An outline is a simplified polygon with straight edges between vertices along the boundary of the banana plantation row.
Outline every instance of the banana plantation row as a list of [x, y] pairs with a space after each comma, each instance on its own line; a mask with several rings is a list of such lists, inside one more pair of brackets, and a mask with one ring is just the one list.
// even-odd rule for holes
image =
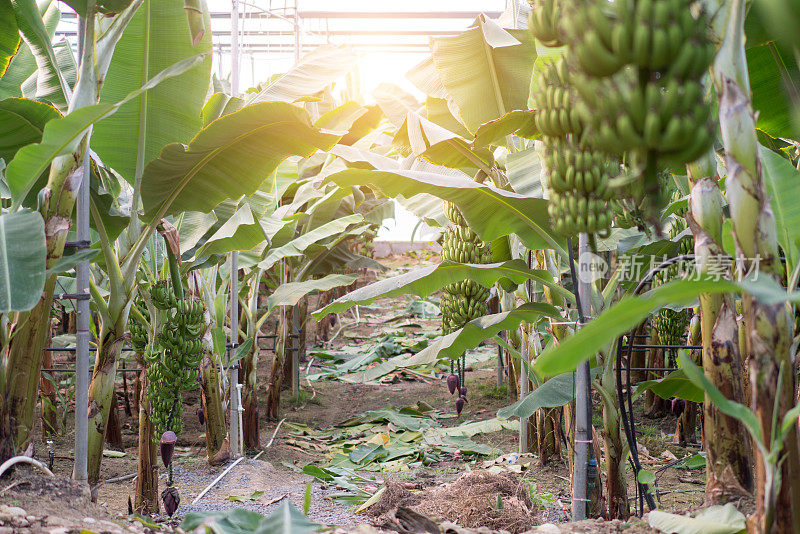
[[[359, 288], [313, 312], [316, 319], [388, 296], [442, 292], [443, 337], [426, 349], [452, 361], [448, 386], [465, 402], [463, 352], [503, 333], [514, 403], [500, 414], [524, 418], [543, 462], [556, 453], [563, 434], [573, 442], [576, 414], [573, 399], [551, 394], [584, 362], [591, 359], [593, 387], [602, 402], [603, 505], [595, 499], [592, 512], [614, 519], [630, 515], [625, 477], [631, 446], [619, 406], [620, 376], [614, 372], [620, 345], [643, 335], [664, 346], [703, 345], [700, 351], [673, 350], [673, 361], [647, 361], [648, 367], [680, 366], [679, 370], [640, 383], [635, 394], [702, 401], [703, 445], [707, 454], [707, 501], [720, 504], [738, 487], [754, 493], [757, 508], [750, 525], [759, 532], [796, 532], [800, 527], [800, 474], [795, 327], [800, 273], [796, 110], [797, 42], [795, 6], [760, 0], [749, 10], [742, 0], [698, 3], [691, 0], [535, 0], [528, 20], [478, 18], [458, 36], [431, 39], [431, 55], [406, 75], [426, 97], [422, 103], [390, 83], [379, 87], [370, 106], [359, 101], [354, 54], [343, 47], [324, 46], [305, 57], [289, 71], [236, 97], [227, 82], [211, 75], [211, 24], [203, 0], [65, 0], [82, 18], [79, 57], [54, 36], [60, 9], [50, 0], [0, 0], [0, 153], [3, 182], [1, 306], [0, 457], [23, 455], [32, 443], [40, 379], [57, 287], [75, 287], [74, 266], [89, 259], [95, 358], [89, 393], [89, 482], [97, 482], [121, 349], [131, 346], [140, 367], [139, 457], [135, 509], [158, 511], [157, 443], [169, 448], [181, 430], [181, 391], [201, 388], [208, 460], [214, 464], [228, 459], [226, 368], [241, 366], [245, 447], [259, 449], [259, 402], [255, 395], [260, 331], [272, 310], [281, 310], [264, 413], [277, 420], [291, 325], [309, 322], [306, 296], [352, 285], [361, 269], [381, 269], [358, 249], [392, 213], [392, 198], [432, 224], [444, 227], [442, 263]], [[81, 182], [91, 184], [91, 247], [76, 250], [74, 211]], [[239, 280], [240, 317], [233, 350], [227, 350], [230, 278]], [[625, 265], [655, 265], [651, 259], [694, 259], [688, 267], [675, 262], [642, 284], [647, 269], [631, 274]], [[587, 256], [576, 257], [571, 238], [585, 234], [598, 270], [586, 274]], [[680, 403], [682, 440], [694, 434], [695, 403]], [[640, 492], [649, 494], [650, 477], [634, 463]], [[486, 300], [494, 286], [499, 312], [487, 315]], [[238, 272], [225, 259], [240, 250]]]

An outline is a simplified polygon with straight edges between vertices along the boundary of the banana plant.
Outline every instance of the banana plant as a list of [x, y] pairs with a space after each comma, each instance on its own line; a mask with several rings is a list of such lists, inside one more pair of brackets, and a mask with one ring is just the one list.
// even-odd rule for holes
[[[18, 62], [13, 58], [10, 72], [24, 71], [32, 58], [36, 65], [36, 96], [50, 101], [64, 112], [64, 117], [54, 117], [44, 123], [41, 137], [16, 150], [5, 171], [5, 181], [11, 196], [10, 212], [17, 212], [25, 205], [36, 206], [44, 221], [48, 268], [54, 267], [62, 257], [78, 189], [83, 179], [82, 164], [88, 149], [92, 124], [114, 114], [124, 104], [167, 78], [182, 73], [190, 64], [176, 65], [149, 78], [144, 85], [139, 84], [121, 100], [100, 104], [100, 91], [106, 79], [111, 58], [126, 26], [142, 4], [142, 0], [121, 3], [117, 11], [99, 15], [110, 7], [104, 2], [86, 1], [80, 10], [85, 22], [77, 78], [74, 87], [70, 87], [66, 73], [60, 69], [48, 28], [53, 25], [49, 9], [41, 12], [33, 0], [20, 0], [11, 3], [19, 34], [25, 44]], [[39, 300], [31, 310], [15, 312], [12, 320], [18, 326], [4, 353], [3, 366], [7, 376], [17, 376], [15, 380], [3, 380], [0, 404], [3, 423], [0, 427], [0, 457], [5, 459], [24, 450], [30, 441], [43, 344], [49, 325], [49, 316], [55, 285], [55, 275], [47, 278]], [[47, 176], [43, 184], [38, 181], [41, 175]]]

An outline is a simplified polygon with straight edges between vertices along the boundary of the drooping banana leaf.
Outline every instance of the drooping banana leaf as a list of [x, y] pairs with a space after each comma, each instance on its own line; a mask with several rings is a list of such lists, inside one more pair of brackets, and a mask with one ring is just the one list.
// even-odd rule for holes
[[481, 264], [464, 264], [448, 262], [410, 271], [394, 277], [383, 279], [358, 289], [341, 297], [325, 307], [313, 313], [316, 318], [332, 313], [339, 313], [357, 305], [366, 305], [380, 298], [409, 294], [413, 294], [423, 298], [451, 283], [468, 279], [473, 280], [485, 286], [490, 286], [499, 281], [509, 289], [529, 279], [545, 284], [569, 298], [571, 293], [557, 285], [547, 271], [529, 269], [523, 260], [511, 260], [503, 263]]
[[44, 222], [40, 213], [24, 210], [0, 215], [0, 313], [7, 313], [11, 311], [26, 311], [32, 309], [38, 302], [44, 288], [46, 264], [46, 248], [44, 228]]
[[442, 84], [459, 109], [460, 118], [471, 132], [476, 132], [480, 125], [503, 116], [511, 110], [526, 110], [533, 64], [536, 58], [536, 49], [533, 37], [525, 30], [505, 30], [495, 22], [480, 15], [474, 27], [454, 37], [433, 38], [431, 42], [433, 59]]
[[279, 76], [252, 98], [251, 103], [272, 101], [293, 102], [303, 97], [321, 92], [327, 87], [352, 69], [356, 64], [357, 56], [352, 49], [345, 46], [322, 45], [305, 55], [287, 72]]
[[354, 214], [339, 218], [319, 226], [303, 234], [282, 246], [271, 249], [263, 260], [259, 264], [259, 268], [267, 270], [271, 268], [279, 261], [285, 258], [303, 256], [309, 247], [322, 241], [341, 234], [354, 225], [364, 222], [364, 218], [359, 214]]
[[16, 54], [20, 46], [21, 42], [14, 12], [10, 0], [0, 0], [0, 78], [4, 75], [12, 59]]
[[206, 241], [197, 251], [195, 255], [199, 258], [215, 254], [223, 254], [236, 250], [246, 251], [267, 240], [267, 235], [259, 220], [255, 217], [249, 205], [244, 203], [222, 226], [219, 230]]
[[461, 329], [441, 337], [419, 352], [417, 356], [420, 360], [430, 359], [435, 355], [439, 358], [457, 358], [467, 350], [477, 347], [482, 341], [492, 338], [500, 332], [506, 330], [515, 330], [521, 322], [535, 323], [543, 317], [548, 317], [561, 320], [562, 316], [557, 308], [547, 303], [525, 303], [513, 310], [497, 314], [486, 315], [470, 321]]
[[178, 75], [199, 63], [202, 58], [194, 57], [175, 64], [159, 73], [142, 86], [129, 94], [122, 100], [113, 104], [103, 103], [81, 108], [61, 118], [51, 120], [46, 124], [41, 142], [28, 145], [18, 151], [6, 170], [6, 177], [14, 200], [19, 203], [25, 198], [30, 190], [55, 157], [74, 152], [88, 127], [116, 112], [122, 105], [144, 92], [156, 86], [165, 79]]
[[71, 96], [71, 91], [65, 79], [59, 69], [55, 51], [51, 42], [51, 34], [45, 24], [35, 0], [11, 0], [20, 34], [32, 53], [37, 67], [37, 97], [52, 103], [61, 111], [66, 111], [67, 104]]
[[[59, 70], [68, 87], [72, 90], [77, 80], [77, 72], [78, 68], [76, 60], [69, 43], [66, 39], [63, 39], [53, 45], [53, 49], [55, 53], [56, 61]], [[21, 85], [22, 96], [26, 98], [41, 99], [47, 102], [50, 97], [45, 94], [38, 94], [41, 89], [38, 85], [39, 73], [37, 70], [29, 76]], [[60, 109], [65, 110], [64, 106], [60, 106]]]
[[331, 274], [322, 278], [298, 282], [290, 282], [280, 285], [272, 292], [268, 298], [268, 307], [270, 310], [278, 306], [292, 306], [296, 304], [305, 296], [314, 291], [328, 291], [335, 288], [350, 285], [359, 277], [355, 274]]
[[553, 248], [560, 252], [564, 251], [563, 246], [551, 229], [546, 200], [528, 197], [462, 178], [445, 176], [439, 174], [411, 171], [399, 171], [391, 172], [351, 169], [331, 175], [325, 181], [331, 181], [344, 188], [354, 185], [371, 185], [387, 196], [394, 197], [401, 195], [408, 198], [420, 193], [426, 193], [449, 201], [457, 205], [471, 228], [486, 242], [513, 233], [517, 234], [526, 246], [532, 249]]
[[[0, 98], [17, 97], [22, 97], [21, 87], [25, 80], [37, 71], [36, 61], [28, 45], [23, 41], [19, 46], [18, 50], [11, 60], [5, 73], [0, 79]], [[51, 0], [40, 1], [38, 8], [48, 37], [51, 41], [60, 18], [60, 12], [56, 3]], [[16, 26], [16, 18], [13, 22]]]
[[292, 155], [309, 156], [319, 149], [328, 151], [338, 140], [340, 136], [324, 133], [313, 127], [306, 112], [298, 107], [282, 102], [270, 102], [250, 105], [214, 121], [196, 135], [187, 146], [175, 142], [166, 146], [159, 157], [146, 166], [142, 183], [142, 199], [147, 219], [186, 211], [208, 211], [224, 200], [254, 193], [283, 160]]

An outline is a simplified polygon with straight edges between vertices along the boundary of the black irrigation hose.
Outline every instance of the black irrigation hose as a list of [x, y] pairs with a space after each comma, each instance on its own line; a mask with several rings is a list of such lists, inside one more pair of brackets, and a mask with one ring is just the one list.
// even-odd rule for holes
[[[627, 353], [626, 358], [628, 368], [626, 384], [627, 400], [622, 383], [622, 338], [618, 343], [616, 370], [617, 391], [621, 417], [631, 453], [631, 460], [634, 470], [634, 475], [637, 481], [637, 492], [639, 496], [637, 507], [637, 512], [639, 516], [643, 515], [644, 509], [643, 499], [647, 501], [648, 507], [652, 510], [656, 509], [656, 504], [646, 484], [638, 482], [638, 474], [641, 469], [639, 458], [634, 425], [631, 386], [631, 378], [630, 365], [634, 343], [628, 343], [625, 347]], [[634, 290], [634, 295], [638, 295], [656, 273], [676, 263], [694, 258], [694, 254], [687, 254], [668, 259], [651, 269], [639, 283]], [[635, 326], [629, 334], [631, 340], [635, 334]]]

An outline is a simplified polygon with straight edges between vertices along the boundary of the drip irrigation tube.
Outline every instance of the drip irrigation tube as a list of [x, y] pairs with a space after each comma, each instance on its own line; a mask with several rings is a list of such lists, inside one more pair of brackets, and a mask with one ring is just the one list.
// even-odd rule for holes
[[[624, 345], [621, 337], [618, 342], [616, 369], [617, 392], [622, 422], [629, 446], [631, 463], [634, 471], [634, 476], [637, 481], [637, 515], [641, 517], [644, 512], [644, 500], [652, 512], [656, 507], [655, 501], [649, 490], [648, 485], [638, 482], [638, 473], [642, 469], [639, 461], [632, 402], [631, 373], [631, 360], [633, 349], [636, 345], [632, 343]], [[676, 263], [694, 258], [694, 254], [687, 254], [668, 259], [651, 269], [643, 278], [636, 287], [633, 294], [637, 296], [658, 272]], [[625, 357], [627, 369], [625, 386], [623, 389], [622, 374], [622, 361], [623, 349], [626, 353]], [[628, 335], [629, 339], [633, 339], [636, 328], [633, 328]]]

